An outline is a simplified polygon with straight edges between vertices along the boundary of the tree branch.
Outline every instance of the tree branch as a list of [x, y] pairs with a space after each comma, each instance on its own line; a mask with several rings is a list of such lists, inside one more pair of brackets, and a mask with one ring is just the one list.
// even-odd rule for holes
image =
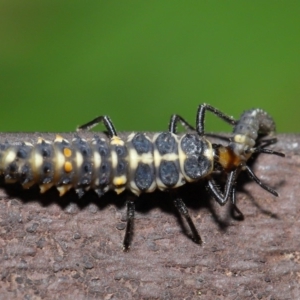
[[[2, 185], [0, 192], [0, 276], [1, 298], [30, 299], [70, 298], [83, 299], [95, 298], [102, 299], [285, 299], [300, 299], [300, 203], [299, 199], [300, 135], [278, 135], [279, 142], [270, 148], [287, 153], [285, 158], [264, 154], [259, 155], [251, 166], [262, 181], [275, 188], [281, 194], [278, 199], [262, 189], [254, 182], [246, 179], [239, 181], [237, 196], [239, 208], [245, 216], [244, 222], [232, 216], [229, 202], [222, 208], [206, 193], [202, 184], [185, 186], [181, 192], [204, 242], [202, 246], [193, 243], [184, 222], [175, 211], [167, 193], [144, 194], [136, 203], [135, 227], [130, 252], [124, 253], [121, 248], [125, 226], [125, 204], [124, 197], [110, 193], [99, 199], [92, 191], [79, 200], [73, 191], [61, 199], [55, 189], [40, 196], [37, 188], [23, 190], [17, 185]], [[21, 140], [35, 141], [40, 134], [0, 134], [0, 142]], [[42, 134], [52, 140], [55, 134]], [[73, 134], [64, 134], [67, 139]]]

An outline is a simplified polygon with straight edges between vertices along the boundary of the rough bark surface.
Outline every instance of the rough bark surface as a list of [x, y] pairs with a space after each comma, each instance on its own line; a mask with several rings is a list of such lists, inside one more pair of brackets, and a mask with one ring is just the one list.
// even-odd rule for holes
[[[242, 221], [233, 216], [230, 203], [221, 208], [206, 192], [202, 184], [185, 186], [181, 192], [204, 242], [202, 247], [192, 242], [185, 224], [174, 210], [168, 194], [164, 193], [151, 194], [140, 197], [136, 204], [135, 227], [130, 252], [123, 253], [121, 246], [125, 229], [125, 198], [110, 192], [100, 199], [91, 191], [79, 201], [73, 191], [61, 199], [55, 189], [40, 196], [37, 188], [23, 190], [17, 185], [1, 185], [0, 194], [0, 299], [225, 299], [300, 299], [300, 187], [299, 183], [300, 161], [300, 135], [279, 135], [277, 144], [270, 147], [286, 153], [286, 158], [263, 154], [259, 155], [252, 165], [254, 171], [264, 182], [273, 187], [281, 194], [276, 198], [245, 177], [239, 181], [238, 206], [246, 218]], [[0, 134], [0, 142], [19, 140], [34, 141], [40, 134], [22, 134]]]

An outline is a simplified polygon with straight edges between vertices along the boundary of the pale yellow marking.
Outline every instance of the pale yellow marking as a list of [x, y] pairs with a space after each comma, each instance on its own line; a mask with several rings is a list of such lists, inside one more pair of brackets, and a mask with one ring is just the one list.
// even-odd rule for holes
[[61, 142], [65, 139], [61, 136], [59, 135], [56, 135], [56, 137], [54, 141], [55, 142]]
[[93, 165], [94, 169], [98, 169], [100, 167], [101, 163], [101, 155], [96, 151], [94, 151], [93, 154]]
[[206, 139], [207, 145], [210, 147], [204, 151], [204, 156], [211, 162], [211, 166], [210, 170], [207, 171], [207, 174], [209, 174], [213, 171], [214, 165], [214, 151], [212, 147], [212, 144], [207, 140]]
[[141, 155], [140, 158], [140, 162], [144, 163], [145, 164], [149, 164], [149, 165], [153, 163], [154, 160], [153, 157], [152, 153], [145, 153]]
[[129, 154], [130, 160], [129, 158], [130, 163], [130, 166], [132, 170], [135, 170], [137, 167], [139, 162], [141, 162], [148, 165], [152, 164], [154, 160], [153, 157], [152, 153], [144, 153], [141, 155], [138, 154], [134, 149], [130, 149]]
[[[128, 187], [132, 193], [133, 193], [138, 196], [142, 193], [140, 189], [137, 186], [133, 178], [129, 183]], [[145, 193], [149, 193], [154, 192], [157, 187], [155, 179], [154, 179], [151, 185], [148, 189], [143, 191]]]
[[43, 163], [43, 159], [42, 155], [36, 152], [33, 153], [33, 158], [34, 166], [33, 164], [34, 172], [41, 167]]
[[33, 144], [29, 142], [25, 142], [23, 143], [27, 146], [29, 146], [33, 147]]
[[125, 189], [125, 187], [121, 187], [123, 188], [116, 188], [114, 189], [117, 194], [118, 194], [122, 193]]
[[62, 170], [64, 167], [65, 159], [64, 155], [59, 151], [61, 150], [56, 148], [58, 147], [54, 147], [54, 152], [55, 150], [54, 157], [54, 177], [53, 179], [54, 183], [58, 181], [61, 175]]
[[178, 154], [172, 153], [168, 153], [164, 155], [163, 154], [162, 158], [167, 161], [176, 161], [178, 158]]
[[245, 141], [247, 137], [244, 135], [242, 135], [238, 134], [234, 136], [234, 142], [239, 143], [245, 143]]
[[42, 138], [42, 137], [38, 137], [37, 144], [41, 144], [42, 143], [46, 141]]
[[152, 164], [154, 160], [151, 152], [141, 154], [141, 155], [137, 153], [137, 151], [133, 148], [131, 149], [130, 149], [128, 154], [128, 158], [130, 165], [130, 169], [133, 170], [137, 169], [139, 161], [145, 164]]
[[43, 137], [39, 137], [37, 143], [38, 144], [40, 144], [44, 142], [44, 143], [51, 144], [51, 142], [42, 138]]
[[115, 169], [116, 169], [118, 163], [118, 159], [117, 155], [115, 151], [111, 151], [111, 156], [112, 168]]
[[14, 150], [10, 149], [9, 148], [4, 159], [4, 164], [7, 165], [14, 161], [16, 157], [16, 153], [14, 148]]
[[[154, 177], [154, 179], [151, 185], [151, 186], [145, 191], [149, 193], [154, 192], [157, 188], [157, 184], [155, 179]], [[155, 174], [154, 176], [155, 178]]]
[[137, 133], [132, 132], [132, 133], [128, 135], [127, 140], [127, 142], [133, 141], [132, 140], [136, 134]]
[[130, 149], [128, 154], [129, 156], [130, 171], [131, 170], [136, 170], [140, 158], [136, 150], [134, 149]]
[[60, 170], [64, 164], [65, 162], [65, 158], [63, 154], [59, 151], [58, 150], [55, 154], [55, 164], [56, 170]]
[[72, 186], [71, 184], [69, 185], [65, 185], [57, 187], [56, 187], [59, 192], [59, 196], [61, 197], [62, 196], [73, 187]]
[[76, 164], [77, 168], [80, 168], [82, 166], [84, 159], [83, 161], [83, 157], [81, 153], [80, 152], [76, 152]]
[[162, 157], [157, 149], [155, 149], [153, 153], [154, 164], [157, 170], [157, 168], [158, 168], [161, 162], [162, 158]]
[[118, 186], [120, 186], [126, 184], [127, 180], [126, 176], [125, 175], [121, 175], [123, 176], [114, 177], [113, 181], [113, 185]]
[[129, 183], [129, 187], [130, 191], [136, 195], [136, 196], [140, 196], [141, 192], [140, 190], [136, 185], [134, 181], [135, 180], [131, 180]]
[[65, 157], [71, 157], [72, 153], [72, 150], [71, 149], [66, 147], [66, 148], [63, 149], [63, 153]]
[[255, 141], [247, 136], [246, 135], [242, 135], [238, 134], [234, 136], [234, 142], [246, 145], [252, 147], [255, 145]]
[[44, 193], [48, 190], [53, 186], [53, 183], [49, 183], [47, 184], [43, 184], [39, 185], [40, 189], [40, 193]]
[[[97, 174], [97, 172], [99, 169], [101, 165], [101, 155], [97, 152], [99, 151], [94, 151], [93, 154], [93, 164], [94, 174]], [[99, 186], [100, 182], [100, 180], [98, 176], [95, 176], [94, 180], [93, 181], [94, 186]]]
[[111, 139], [110, 144], [113, 145], [117, 145], [122, 146], [124, 145], [124, 141], [119, 137], [117, 136], [113, 136]]
[[207, 140], [205, 140], [207, 144], [210, 147], [204, 151], [204, 156], [205, 156], [211, 161], [213, 161], [214, 157], [214, 152], [212, 146], [212, 144]]
[[[98, 139], [93, 138], [91, 141], [91, 144], [96, 145], [97, 145], [97, 143]], [[106, 142], [106, 141], [104, 138], [100, 138], [100, 139], [102, 142]]]

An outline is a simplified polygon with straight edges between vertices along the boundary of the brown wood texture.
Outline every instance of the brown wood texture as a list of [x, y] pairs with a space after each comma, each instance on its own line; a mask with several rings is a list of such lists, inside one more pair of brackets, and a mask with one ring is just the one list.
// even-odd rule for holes
[[[202, 184], [186, 186], [182, 192], [193, 219], [204, 241], [202, 246], [192, 243], [185, 224], [175, 211], [167, 193], [155, 193], [140, 197], [136, 204], [134, 234], [129, 253], [124, 253], [121, 247], [125, 225], [125, 198], [112, 192], [100, 199], [91, 191], [79, 201], [73, 190], [61, 199], [55, 189], [40, 196], [37, 188], [23, 190], [17, 185], [1, 185], [0, 194], [0, 299], [225, 299], [300, 299], [300, 189], [299, 185], [300, 163], [300, 135], [278, 135], [278, 143], [270, 147], [286, 153], [286, 158], [261, 153], [252, 164], [253, 169], [262, 181], [275, 188], [281, 194], [277, 199], [245, 176], [239, 181], [238, 206], [245, 216], [243, 222], [232, 215], [230, 203], [221, 208], [206, 192]], [[22, 134], [0, 134], [0, 142], [19, 140], [34, 141], [40, 134]]]

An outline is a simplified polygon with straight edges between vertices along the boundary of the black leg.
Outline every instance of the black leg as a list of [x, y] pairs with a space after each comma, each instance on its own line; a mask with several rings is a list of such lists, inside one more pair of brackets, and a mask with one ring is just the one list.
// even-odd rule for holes
[[232, 188], [231, 193], [231, 201], [234, 206], [236, 205], [236, 186], [235, 184]]
[[174, 204], [181, 216], [183, 216], [187, 222], [191, 230], [192, 236], [193, 241], [198, 244], [201, 244], [202, 242], [201, 238], [190, 216], [188, 210], [185, 205], [181, 198], [174, 198], [173, 201]]
[[240, 219], [238, 220], [244, 220], [244, 216], [243, 214], [237, 206], [236, 203], [236, 186], [235, 184], [232, 188], [231, 193], [231, 199], [233, 211], [235, 211], [237, 214], [238, 215], [233, 217]]
[[225, 188], [225, 192], [224, 196], [223, 194], [218, 187], [213, 178], [209, 178], [209, 180], [207, 180], [207, 184], [206, 186], [208, 190], [214, 198], [221, 206], [225, 205], [225, 204], [231, 196], [235, 185], [237, 174], [239, 170], [237, 169], [229, 173], [226, 182]]
[[248, 150], [250, 151], [246, 151], [244, 152], [258, 153], [262, 153], [276, 155], [281, 157], [285, 157], [285, 154], [281, 152], [275, 151], [271, 149], [261, 148], [263, 147], [256, 147], [258, 148], [250, 149]]
[[[211, 112], [221, 119], [230, 124], [234, 126], [235, 125], [237, 124], [237, 121], [230, 116], [227, 115], [223, 113], [217, 109], [209, 105], [204, 103], [205, 104], [201, 104], [198, 108], [197, 117], [197, 131], [199, 135], [204, 135], [204, 128], [205, 114], [206, 110], [210, 111]], [[176, 134], [177, 132], [177, 124], [180, 122], [185, 129], [195, 131], [195, 128], [192, 126], [184, 119], [181, 116], [174, 114], [171, 118], [169, 126], [169, 131]]]
[[189, 124], [186, 120], [181, 117], [181, 116], [175, 114], [171, 116], [171, 119], [169, 125], [169, 132], [176, 134], [177, 134], [177, 124], [179, 123], [187, 130], [195, 131], [195, 128]]
[[268, 186], [262, 183], [260, 179], [258, 178], [250, 168], [249, 166], [245, 165], [246, 170], [250, 178], [254, 180], [258, 185], [267, 191], [275, 196], [278, 196], [278, 194], [275, 190]]
[[135, 205], [133, 200], [127, 200], [126, 204], [127, 206], [127, 222], [125, 234], [123, 244], [123, 251], [127, 252], [129, 249], [132, 236], [133, 228], [133, 224], [135, 209]]
[[205, 114], [206, 110], [210, 111], [211, 112], [221, 119], [233, 126], [237, 124], [237, 121], [230, 116], [227, 115], [223, 113], [217, 109], [209, 105], [204, 103], [205, 104], [201, 104], [198, 108], [197, 115], [196, 128], [199, 135], [204, 135], [204, 128]]
[[265, 147], [276, 143], [277, 142], [277, 138], [275, 137], [276, 138], [263, 139], [259, 139], [259, 142], [260, 146], [264, 148]]
[[77, 128], [77, 131], [88, 130], [88, 131], [100, 123], [103, 123], [106, 128], [108, 132], [109, 137], [117, 136], [117, 134], [113, 124], [111, 120], [108, 116], [99, 116], [91, 121]]

